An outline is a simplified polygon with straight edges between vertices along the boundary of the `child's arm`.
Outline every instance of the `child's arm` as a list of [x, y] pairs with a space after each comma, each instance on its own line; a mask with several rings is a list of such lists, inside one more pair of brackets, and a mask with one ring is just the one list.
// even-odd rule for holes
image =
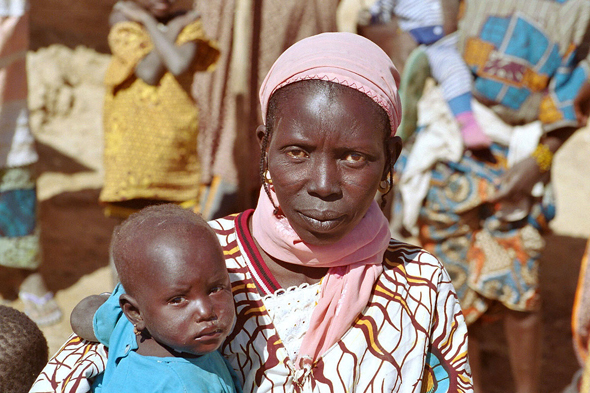
[[197, 51], [197, 44], [194, 42], [189, 42], [179, 46], [175, 45], [176, 38], [185, 26], [198, 18], [196, 11], [190, 11], [173, 19], [167, 26], [168, 32], [162, 32], [158, 27], [158, 23], [155, 18], [132, 1], [123, 1], [116, 4], [114, 9], [119, 12], [128, 19], [142, 24], [148, 32], [155, 48], [145, 58], [140, 61], [135, 70], [135, 75], [149, 84], [155, 85], [167, 70], [175, 76], [180, 75], [187, 71]]

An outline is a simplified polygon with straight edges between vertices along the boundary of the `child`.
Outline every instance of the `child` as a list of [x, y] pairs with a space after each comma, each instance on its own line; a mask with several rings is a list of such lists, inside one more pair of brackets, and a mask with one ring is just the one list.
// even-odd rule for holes
[[457, 39], [456, 35], [445, 35], [456, 30], [456, 26], [444, 29], [445, 21], [441, 4], [441, 0], [379, 0], [368, 9], [362, 10], [359, 19], [359, 23], [363, 24], [388, 22], [393, 14], [397, 16], [400, 29], [409, 33], [419, 45], [424, 45], [433, 76], [441, 85], [444, 97], [459, 124], [460, 129], [465, 148], [472, 150], [487, 148], [491, 145], [491, 140], [487, 137], [474, 117], [471, 105], [472, 76], [467, 66], [456, 49]]
[[161, 1], [136, 0], [116, 2], [110, 17], [111, 28], [109, 42], [113, 55], [105, 77], [106, 91], [104, 107], [105, 155], [105, 170], [104, 187], [99, 198], [107, 215], [123, 218], [143, 207], [157, 203], [170, 202], [192, 206], [196, 201], [200, 178], [199, 161], [197, 153], [198, 111], [190, 94], [194, 72], [210, 70], [217, 60], [219, 52], [205, 36], [198, 15], [195, 10], [172, 12], [175, 0]]
[[[107, 302], [96, 314], [94, 320], [94, 333], [110, 350], [104, 378], [95, 381], [93, 392], [151, 392], [176, 391], [237, 392], [229, 368], [217, 350], [231, 330], [235, 313], [229, 277], [221, 248], [214, 233], [204, 220], [194, 213], [173, 204], [166, 204], [146, 208], [131, 216], [114, 231], [111, 247], [112, 253], [124, 290], [119, 286]], [[118, 304], [127, 318], [119, 318]]]
[[34, 322], [22, 312], [10, 307], [0, 305], [0, 392], [7, 393], [27, 393], [37, 377], [47, 362], [48, 356], [48, 349], [47, 342], [42, 332]]

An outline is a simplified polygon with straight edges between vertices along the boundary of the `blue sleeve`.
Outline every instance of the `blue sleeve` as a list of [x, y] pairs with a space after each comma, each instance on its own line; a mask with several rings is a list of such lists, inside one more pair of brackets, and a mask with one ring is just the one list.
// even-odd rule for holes
[[96, 312], [93, 319], [93, 328], [96, 338], [103, 344], [108, 347], [110, 338], [117, 323], [124, 315], [119, 305], [119, 296], [125, 293], [123, 287], [119, 282], [108, 299]]

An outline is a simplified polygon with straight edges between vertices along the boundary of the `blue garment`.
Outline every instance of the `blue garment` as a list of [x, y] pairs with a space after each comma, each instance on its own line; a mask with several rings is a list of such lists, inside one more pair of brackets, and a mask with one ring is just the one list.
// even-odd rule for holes
[[123, 315], [118, 301], [119, 297], [124, 291], [120, 283], [107, 302], [99, 308], [94, 317], [94, 329], [96, 336], [108, 349], [108, 360], [105, 371], [92, 387], [92, 391], [96, 393], [123, 392], [164, 392], [177, 393], [181, 392], [202, 393], [241, 393], [236, 377], [232, 369], [219, 352], [215, 351], [196, 358], [168, 357], [156, 357], [139, 355], [136, 351], [138, 347], [132, 324]]

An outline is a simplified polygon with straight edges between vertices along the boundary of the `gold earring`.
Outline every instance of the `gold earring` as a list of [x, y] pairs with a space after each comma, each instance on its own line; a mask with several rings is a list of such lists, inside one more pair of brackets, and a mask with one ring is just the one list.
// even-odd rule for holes
[[133, 324], [134, 330], [134, 334], [137, 336], [141, 335], [141, 332], [137, 329], [137, 325], [135, 324]]
[[380, 181], [378, 188], [379, 192], [383, 194], [386, 194], [391, 190], [392, 186], [389, 176], [389, 174], [386, 180], [384, 180]]
[[273, 184], [272, 179], [268, 170], [267, 168], [264, 173], [264, 180], [267, 184], [271, 185]]

